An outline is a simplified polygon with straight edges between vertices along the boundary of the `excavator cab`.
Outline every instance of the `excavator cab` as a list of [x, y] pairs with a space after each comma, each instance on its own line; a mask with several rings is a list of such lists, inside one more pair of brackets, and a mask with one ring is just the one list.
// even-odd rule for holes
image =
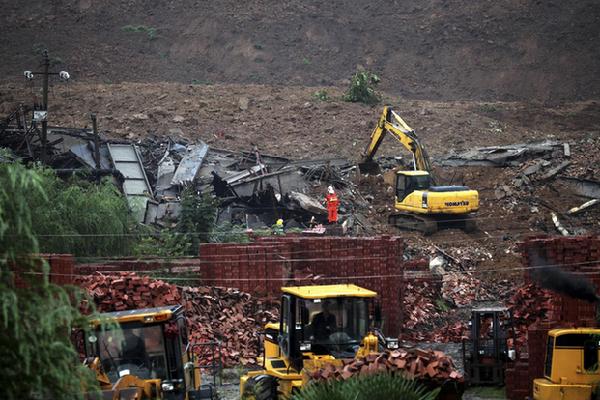
[[[188, 339], [186, 319], [181, 305], [177, 305], [100, 314], [100, 319], [91, 320], [92, 327], [86, 339], [86, 364], [95, 372], [102, 391], [102, 399], [179, 399], [183, 400], [202, 399], [212, 399], [214, 395], [213, 385], [201, 385], [199, 368]], [[87, 398], [94, 399], [99, 398], [89, 393]]]
[[424, 171], [397, 171], [396, 176], [396, 200], [401, 203], [405, 198], [416, 190], [428, 190], [431, 186], [431, 178], [428, 172]]
[[288, 398], [306, 383], [304, 374], [327, 364], [341, 365], [342, 360], [362, 356], [388, 348], [398, 348], [398, 339], [386, 338], [375, 328], [369, 312], [376, 293], [354, 285], [323, 285], [315, 286], [283, 287], [280, 323], [266, 325], [263, 354], [259, 359], [263, 369], [250, 372], [240, 379], [241, 399], [271, 400], [279, 398]]

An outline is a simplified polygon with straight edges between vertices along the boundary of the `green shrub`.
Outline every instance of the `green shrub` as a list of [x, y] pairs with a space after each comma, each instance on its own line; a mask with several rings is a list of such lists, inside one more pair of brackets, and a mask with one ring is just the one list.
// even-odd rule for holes
[[323, 101], [330, 101], [331, 99], [328, 94], [328, 93], [324, 88], [313, 93], [313, 97], [318, 100]]
[[380, 82], [380, 78], [376, 75], [367, 71], [358, 71], [351, 79], [350, 87], [344, 96], [344, 101], [355, 102], [359, 102], [370, 105], [377, 104], [381, 99], [379, 94], [375, 91], [374, 87]]
[[210, 241], [217, 243], [248, 243], [250, 240], [245, 228], [242, 226], [229, 223], [226, 223], [215, 226], [211, 235]]
[[386, 373], [364, 376], [355, 376], [347, 380], [331, 380], [309, 383], [299, 392], [292, 397], [293, 400], [344, 400], [348, 399], [357, 400], [434, 400], [439, 393], [439, 389], [430, 391], [413, 380], [397, 375]]
[[147, 36], [149, 40], [153, 40], [157, 38], [158, 37], [157, 33], [157, 29], [153, 27], [149, 27], [144, 25], [126, 25], [121, 28], [123, 31], [131, 33], [146, 33]]
[[497, 109], [494, 105], [488, 104], [481, 104], [479, 108], [481, 112], [488, 113], [493, 113], [497, 111]]

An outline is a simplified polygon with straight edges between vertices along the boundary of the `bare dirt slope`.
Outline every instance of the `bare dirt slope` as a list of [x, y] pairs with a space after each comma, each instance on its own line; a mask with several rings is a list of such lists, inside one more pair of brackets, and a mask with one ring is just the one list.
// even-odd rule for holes
[[600, 93], [600, 81], [596, 76], [600, 66], [600, 3], [595, 0], [564, 1], [482, 0], [371, 1], [345, 0], [320, 1], [232, 0], [176, 0], [130, 1], [64, 0], [18, 2], [2, 0], [0, 18], [0, 49], [3, 55], [0, 73], [4, 79], [19, 77], [24, 69], [36, 69], [40, 49], [48, 48], [55, 64], [70, 70], [76, 80], [101, 82], [150, 81], [253, 83], [293, 85], [337, 85], [361, 66], [381, 74], [383, 89], [393, 94], [432, 99], [499, 99], [576, 100], [597, 98]]

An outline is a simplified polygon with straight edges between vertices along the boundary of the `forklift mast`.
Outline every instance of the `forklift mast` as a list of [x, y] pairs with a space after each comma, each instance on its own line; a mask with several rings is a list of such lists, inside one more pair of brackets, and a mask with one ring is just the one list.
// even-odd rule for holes
[[514, 332], [509, 332], [513, 325], [509, 310], [505, 307], [483, 307], [472, 310], [470, 324], [470, 338], [462, 342], [463, 358], [466, 376], [471, 385], [503, 385], [505, 365], [511, 354], [506, 343], [510, 333], [514, 336]]

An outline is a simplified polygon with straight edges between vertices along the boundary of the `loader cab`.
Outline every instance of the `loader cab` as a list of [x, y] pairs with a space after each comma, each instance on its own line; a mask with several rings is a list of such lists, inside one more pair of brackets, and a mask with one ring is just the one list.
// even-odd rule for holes
[[417, 190], [422, 190], [420, 191], [428, 190], [431, 186], [431, 178], [428, 172], [424, 171], [397, 171], [396, 176], [396, 197], [398, 202], [402, 202], [407, 196]]
[[[98, 358], [100, 369], [110, 383], [104, 389], [109, 389], [124, 377], [131, 376], [143, 382], [144, 389], [151, 398], [188, 399], [201, 397], [200, 373], [196, 365], [188, 338], [186, 319], [181, 305], [142, 309], [101, 314], [99, 318], [91, 321], [92, 328], [86, 339], [86, 356], [90, 358]], [[204, 387], [204, 398], [210, 398], [212, 388]]]
[[291, 365], [298, 371], [302, 368], [302, 361], [304, 353], [310, 353], [314, 355], [330, 355], [336, 358], [349, 358], [354, 357], [360, 346], [362, 340], [368, 332], [371, 326], [369, 315], [370, 304], [377, 293], [354, 285], [324, 285], [322, 286], [284, 287], [283, 291], [280, 326], [278, 341], [282, 353], [289, 360]]
[[575, 329], [555, 329], [549, 331], [546, 344], [546, 355], [544, 365], [544, 378], [535, 379], [533, 386], [533, 399], [574, 398], [582, 398], [589, 399], [600, 381], [600, 329], [585, 328]]

